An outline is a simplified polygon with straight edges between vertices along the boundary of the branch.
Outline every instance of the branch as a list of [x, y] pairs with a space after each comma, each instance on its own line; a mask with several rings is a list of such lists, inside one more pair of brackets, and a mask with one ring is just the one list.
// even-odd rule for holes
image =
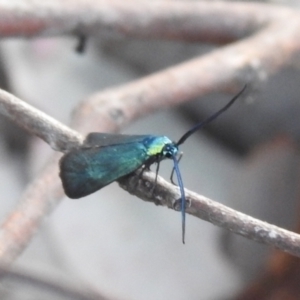
[[156, 73], [117, 88], [110, 89], [94, 94], [84, 101], [76, 109], [72, 123], [73, 127], [86, 134], [92, 130], [109, 131], [117, 131], [125, 125], [150, 113], [206, 95], [215, 90], [236, 93], [246, 83], [250, 86], [258, 86], [270, 76], [297, 60], [300, 50], [300, 12], [295, 15], [289, 15], [288, 19], [279, 18], [276, 22], [272, 22], [255, 34], [239, 42], [218, 49], [207, 54]]
[[[49, 213], [63, 195], [62, 191], [61, 184], [58, 180], [57, 159], [54, 160], [47, 167], [42, 174], [48, 174], [47, 179], [44, 175], [36, 180], [33, 185], [29, 187], [18, 207], [13, 212], [2, 226], [0, 233], [0, 256], [2, 261], [6, 263], [13, 260], [26, 245], [36, 230], [44, 215]], [[289, 253], [300, 257], [300, 235], [269, 224], [243, 214], [214, 201], [187, 190], [186, 191], [187, 200], [192, 204], [187, 209], [187, 213], [191, 214], [199, 218], [232, 231], [245, 237], [269, 244]], [[178, 188], [159, 177], [157, 183], [154, 195], [152, 192], [152, 187], [155, 181], [155, 175], [151, 172], [144, 172], [143, 180], [139, 179], [139, 175], [130, 175], [119, 180], [121, 187], [142, 199], [171, 208], [174, 208], [174, 203], [180, 196]], [[28, 126], [27, 119], [30, 118], [29, 126], [40, 122], [40, 115], [46, 116], [26, 103], [26, 110], [22, 111], [24, 115], [19, 121], [26, 120], [24, 125]], [[51, 127], [55, 135], [69, 136], [73, 131], [66, 128], [58, 122], [52, 122], [52, 119], [44, 117], [43, 121], [47, 127]], [[14, 102], [1, 102], [6, 104], [6, 109], [19, 103], [21, 108], [25, 103], [14, 97]], [[28, 128], [31, 133], [37, 128], [33, 125], [33, 128]], [[11, 96], [10, 94], [1, 92], [0, 96], [7, 95]], [[49, 189], [53, 193], [49, 195]], [[47, 195], [47, 199], [43, 198]]]
[[23, 1], [12, 0], [0, 3], [0, 37], [7, 37], [15, 36], [24, 37], [35, 37], [39, 35], [55, 36], [69, 34], [92, 35], [102, 33], [108, 34], [116, 33], [127, 37], [172, 39], [190, 41], [203, 41], [221, 43], [232, 41], [247, 36], [263, 27], [268, 23], [281, 18], [287, 19], [293, 12], [287, 8], [260, 4], [217, 2], [210, 3], [206, 2], [188, 3], [160, 1], [151, 2], [147, 1], [138, 2], [130, 0], [125, 1], [119, 0], [83, 0], [61, 1], [57, 0], [45, 1], [34, 0]]
[[[271, 245], [281, 250], [296, 256], [300, 257], [300, 235], [254, 218], [230, 208], [222, 204], [191, 191], [185, 189], [186, 200], [190, 203], [186, 210], [187, 213], [206, 221], [252, 240]], [[152, 192], [152, 188], [155, 183], [155, 173], [151, 172], [144, 172], [141, 180], [138, 174], [132, 175], [122, 178], [119, 182], [121, 187], [136, 196], [146, 201], [173, 209], [176, 200], [181, 198], [179, 188], [173, 185], [160, 177], [158, 177], [157, 185], [154, 190], [154, 195]]]
[[54, 150], [63, 152], [79, 145], [82, 141], [82, 137], [77, 132], [62, 124], [56, 120], [9, 93], [3, 90], [0, 90], [0, 112], [13, 122], [18, 125], [31, 134], [37, 136], [49, 144], [52, 149]]
[[[78, 107], [72, 125], [79, 131], [85, 133], [96, 130], [104, 132], [118, 131], [127, 124], [138, 118], [162, 108], [170, 107], [216, 90], [220, 90], [233, 92], [240, 88], [240, 83], [262, 81], [293, 61], [300, 50], [300, 14], [291, 10], [268, 6], [268, 15], [259, 4], [203, 3], [143, 2], [135, 2], [103, 1], [95, 2], [90, 0], [73, 2], [43, 1], [31, 1], [22, 3], [26, 11], [20, 12], [17, 2], [11, 1], [0, 5], [0, 32], [4, 35], [23, 34], [28, 36], [27, 27], [31, 28], [31, 34], [64, 34], [77, 28], [81, 30], [89, 22], [87, 18], [81, 19], [88, 12], [96, 11], [91, 16], [99, 16], [99, 9], [104, 9], [108, 14], [101, 17], [97, 26], [111, 28], [115, 32], [121, 32], [129, 36], [138, 36], [138, 31], [142, 37], [173, 37], [175, 29], [182, 34], [190, 35], [193, 27], [185, 26], [179, 12], [197, 22], [198, 38], [205, 39], [205, 32], [211, 32], [214, 28], [216, 36], [226, 36], [226, 30], [233, 30], [224, 39], [233, 39], [248, 34], [257, 28], [257, 32], [243, 40], [198, 58], [136, 81], [118, 88], [108, 90], [91, 96]], [[0, 262], [11, 262], [24, 250], [45, 216], [58, 204], [63, 194], [58, 174], [57, 156], [27, 189], [14, 211], [8, 215], [0, 230]], [[187, 212], [248, 237], [268, 243], [299, 256], [299, 236], [295, 234], [254, 219], [187, 191], [192, 204]], [[10, 95], [14, 101], [8, 101], [6, 93], [0, 93], [0, 111], [28, 130], [44, 139], [53, 149], [64, 151], [78, 145], [82, 139], [80, 135], [42, 114], [38, 114], [27, 105], [16, 103], [17, 99]], [[178, 191], [173, 185], [166, 186], [160, 178], [156, 191], [166, 189], [163, 196], [167, 199], [178, 199]], [[53, 23], [47, 23], [48, 17], [45, 10], [58, 16], [57, 8], [66, 15]], [[135, 19], [145, 21], [144, 26], [131, 26]], [[223, 25], [231, 20], [234, 25], [227, 27]], [[215, 22], [208, 22], [216, 16], [220, 18]], [[152, 201], [156, 202], [159, 196], [158, 191]], [[10, 20], [4, 13], [12, 13]], [[242, 29], [237, 34], [233, 27]], [[177, 25], [172, 28], [170, 21]], [[145, 12], [150, 14], [145, 20]], [[70, 146], [65, 142], [70, 139]], [[64, 17], [68, 24], [64, 25]], [[94, 23], [97, 18], [91, 18]], [[243, 225], [239, 230], [238, 224]], [[202, 17], [205, 22], [201, 24]], [[144, 194], [139, 196], [147, 198]]]

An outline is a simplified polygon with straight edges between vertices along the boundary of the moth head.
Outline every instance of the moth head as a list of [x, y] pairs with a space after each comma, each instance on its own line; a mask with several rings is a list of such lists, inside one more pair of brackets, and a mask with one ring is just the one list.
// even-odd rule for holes
[[178, 146], [174, 143], [169, 143], [165, 145], [162, 150], [162, 156], [167, 158], [171, 158], [175, 156], [176, 156], [176, 155], [178, 151]]

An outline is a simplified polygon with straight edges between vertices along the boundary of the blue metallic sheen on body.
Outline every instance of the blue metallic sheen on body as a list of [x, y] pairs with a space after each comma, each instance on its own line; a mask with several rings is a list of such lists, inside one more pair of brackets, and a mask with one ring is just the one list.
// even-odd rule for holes
[[118, 179], [129, 174], [144, 165], [149, 165], [155, 161], [159, 161], [165, 157], [163, 153], [165, 148], [171, 148], [170, 155], [177, 152], [177, 146], [168, 138], [164, 136], [144, 135], [126, 135], [99, 133], [90, 133], [87, 137], [82, 147], [72, 151], [63, 156], [60, 162], [60, 174], [65, 192], [69, 198], [80, 198], [90, 194], [100, 189]]

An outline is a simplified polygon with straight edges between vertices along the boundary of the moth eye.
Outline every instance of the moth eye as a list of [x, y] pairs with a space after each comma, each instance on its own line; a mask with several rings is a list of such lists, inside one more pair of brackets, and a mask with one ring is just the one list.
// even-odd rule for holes
[[162, 153], [164, 157], [168, 158], [172, 158], [174, 151], [174, 147], [173, 147], [170, 145], [165, 145], [165, 146]]

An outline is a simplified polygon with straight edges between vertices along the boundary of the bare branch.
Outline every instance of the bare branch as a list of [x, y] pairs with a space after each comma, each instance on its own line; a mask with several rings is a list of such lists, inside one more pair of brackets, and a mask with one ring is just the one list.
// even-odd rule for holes
[[52, 149], [63, 152], [71, 148], [79, 145], [83, 138], [76, 132], [49, 116], [9, 93], [0, 89], [0, 112], [18, 125], [28, 131], [29, 133], [37, 136], [49, 144]]
[[45, 216], [49, 214], [58, 204], [64, 195], [60, 181], [58, 177], [58, 154], [48, 164], [41, 173], [28, 187], [23, 194], [14, 210], [6, 216], [5, 221], [1, 224], [0, 237], [0, 258], [1, 264], [7, 264], [17, 258], [26, 247], [40, 226]]
[[124, 1], [120, 0], [102, 0], [98, 1], [88, 0], [77, 0], [61, 1], [57, 0], [45, 1], [34, 0], [28, 1], [21, 1], [12, 0], [0, 3], [0, 37], [22, 36], [29, 37], [40, 35], [47, 35], [82, 34], [117, 33], [129, 37], [178, 39], [189, 41], [204, 41], [222, 43], [232, 41], [247, 36], [269, 23], [280, 18], [286, 19], [289, 15], [293, 14], [291, 10], [280, 7], [260, 4], [217, 2], [188, 2], [190, 3], [157, 1], [153, 2], [145, 1], [137, 3], [131, 0]]
[[122, 126], [136, 119], [158, 110], [182, 103], [191, 99], [205, 95], [216, 90], [237, 93], [246, 82], [250, 87], [252, 83], [258, 85], [283, 67], [293, 62], [300, 52], [300, 12], [297, 18], [289, 19], [289, 22], [280, 20], [258, 33], [242, 41], [218, 49], [200, 57], [156, 73], [120, 87], [107, 90], [93, 95], [80, 104], [74, 114], [73, 126], [81, 132], [87, 133], [93, 129], [105, 131], [111, 130], [116, 131]]
[[[14, 259], [26, 245], [36, 230], [38, 224], [42, 221], [44, 214], [49, 213], [63, 195], [60, 182], [57, 177], [58, 169], [57, 159], [50, 163], [47, 168], [42, 174], [48, 174], [47, 178], [43, 175], [41, 178], [37, 179], [24, 195], [21, 203], [2, 226], [0, 233], [0, 256], [6, 263]], [[300, 237], [299, 235], [255, 219], [231, 209], [221, 204], [192, 192], [186, 190], [186, 195], [191, 204], [186, 213], [188, 213], [251, 239], [270, 244], [289, 253], [300, 257]], [[159, 177], [154, 195], [148, 196], [151, 193], [155, 175], [152, 173], [145, 173], [142, 180], [137, 180], [138, 176], [130, 176], [120, 180], [121, 186], [141, 198], [170, 208], [174, 208], [174, 201], [180, 197], [178, 188]], [[53, 126], [53, 130], [60, 132], [62, 127], [59, 125], [57, 128]], [[39, 112], [36, 118], [30, 115], [33, 120], [39, 121]], [[26, 110], [31, 112], [31, 109]]]
[[[190, 204], [187, 208], [186, 212], [194, 216], [218, 226], [226, 229], [250, 239], [263, 243], [268, 244], [293, 255], [300, 257], [300, 235], [254, 218], [229, 208], [222, 204], [207, 198], [203, 196], [185, 189], [186, 198]], [[129, 192], [146, 201], [159, 205], [174, 209], [175, 201], [181, 198], [179, 188], [159, 177], [153, 195], [152, 190], [155, 179], [155, 173], [151, 172], [144, 172], [142, 180], [138, 174], [125, 177], [119, 180], [120, 186]]]

